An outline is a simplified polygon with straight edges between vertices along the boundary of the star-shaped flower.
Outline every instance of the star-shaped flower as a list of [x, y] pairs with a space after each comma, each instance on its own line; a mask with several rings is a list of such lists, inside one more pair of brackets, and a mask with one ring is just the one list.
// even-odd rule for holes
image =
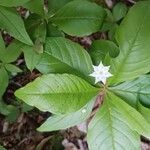
[[97, 66], [95, 66], [93, 65], [94, 72], [90, 74], [90, 76], [95, 77], [95, 84], [101, 81], [103, 84], [106, 84], [107, 77], [108, 78], [112, 76], [113, 76], [110, 72], [109, 74], [109, 70], [110, 66], [104, 66], [101, 61], [100, 64]]

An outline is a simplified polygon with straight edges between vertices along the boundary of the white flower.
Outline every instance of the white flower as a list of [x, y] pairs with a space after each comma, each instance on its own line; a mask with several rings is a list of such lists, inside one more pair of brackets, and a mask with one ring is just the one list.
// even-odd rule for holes
[[110, 72], [109, 74], [109, 70], [110, 66], [104, 66], [101, 61], [100, 64], [97, 66], [93, 66], [94, 72], [90, 74], [90, 76], [95, 77], [95, 84], [101, 81], [104, 85], [105, 84], [107, 79], [108, 78], [112, 76], [113, 76]]

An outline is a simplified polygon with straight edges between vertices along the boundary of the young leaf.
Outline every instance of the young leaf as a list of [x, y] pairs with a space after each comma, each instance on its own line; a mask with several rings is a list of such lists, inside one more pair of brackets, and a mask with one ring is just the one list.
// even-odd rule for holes
[[[80, 45], [69, 40], [61, 37], [55, 37], [51, 38], [47, 38], [45, 48], [45, 53], [49, 55], [49, 56], [44, 55], [43, 59], [39, 62], [38, 67], [37, 65], [38, 70], [43, 72], [43, 68], [45, 73], [46, 72], [52, 71], [53, 73], [60, 72], [68, 73], [69, 72], [74, 73], [87, 79], [91, 80], [91, 77], [89, 77], [90, 72], [91, 74], [92, 68], [92, 62], [90, 57], [88, 54]], [[49, 70], [44, 70], [47, 69]]]
[[124, 81], [133, 79], [140, 76], [141, 75], [146, 73], [149, 72], [150, 68], [150, 57], [149, 48], [150, 50], [150, 31], [149, 33], [150, 22], [146, 20], [150, 19], [150, 1], [142, 1], [137, 3], [130, 9], [130, 10], [118, 29], [117, 35], [116, 36], [120, 49], [120, 53], [118, 57], [113, 60], [112, 59], [111, 68], [112, 72], [114, 75], [110, 83], [118, 83]]
[[26, 46], [25, 47], [24, 45], [23, 50], [24, 55], [27, 68], [32, 72], [36, 65], [39, 63], [40, 59], [41, 56], [34, 50], [34, 47]]
[[51, 19], [50, 17], [50, 21], [54, 23], [62, 30], [66, 33], [70, 35], [79, 36], [83, 36], [88, 35], [92, 33], [100, 30], [103, 20], [105, 16], [105, 11], [99, 6], [95, 3], [92, 3], [85, 0], [76, 0], [67, 4], [62, 8], [58, 11], [56, 13]]
[[119, 150], [139, 150], [140, 148], [140, 134], [144, 135], [145, 136], [150, 137], [150, 127], [149, 125], [141, 115], [140, 113], [139, 113], [133, 108], [124, 102], [118, 97], [111, 93], [107, 93], [104, 103], [96, 115], [90, 123], [88, 133], [88, 139], [89, 149], [92, 150], [102, 150], [106, 149]]
[[[79, 110], [75, 112], [69, 114], [61, 115], [54, 115], [47, 119], [47, 121], [41, 125], [38, 129], [38, 131], [45, 132], [47, 132], [59, 130], [66, 129], [73, 126], [80, 124], [86, 120], [89, 116], [92, 111], [93, 106], [95, 101], [94, 102], [95, 98], [94, 97], [94, 100], [92, 100], [87, 104], [84, 106]], [[85, 110], [85, 112], [82, 111]]]
[[48, 75], [44, 75], [35, 80], [35, 81], [16, 91], [15, 95], [26, 103], [32, 106], [34, 106], [43, 111], [47, 111], [51, 112], [55, 114], [64, 114], [73, 112], [78, 110], [82, 107], [98, 93], [99, 89], [96, 88], [92, 86], [88, 83], [82, 79], [76, 76], [67, 74], [50, 74]]
[[115, 21], [118, 21], [124, 17], [125, 17], [125, 16], [127, 12], [127, 7], [124, 3], [120, 2], [116, 4], [113, 8], [113, 14]]
[[90, 51], [89, 52], [92, 59], [94, 63], [94, 64], [98, 65], [102, 60], [103, 62], [106, 56], [108, 52], [109, 53], [111, 57], [115, 57], [118, 56], [119, 52], [119, 49], [116, 44], [111, 41], [107, 40], [97, 40], [93, 42], [90, 48]]
[[25, 3], [31, 0], [0, 0], [0, 5], [8, 7], [19, 6], [20, 6]]
[[9, 78], [8, 77], [7, 70], [6, 72], [5, 68], [0, 66], [0, 98], [1, 98], [5, 91], [8, 85]]
[[6, 64], [5, 66], [6, 70], [12, 73], [18, 73], [22, 72], [22, 70], [14, 65], [10, 64]]
[[[117, 95], [123, 99], [127, 102], [132, 106], [136, 108], [137, 108], [138, 100], [139, 100], [143, 103], [148, 103], [150, 98], [150, 75], [148, 74], [149, 75], [144, 75], [139, 78], [136, 79], [132, 81], [128, 81], [113, 87], [110, 87], [111, 92], [112, 91]], [[150, 104], [149, 105], [150, 107]]]
[[4, 29], [5, 30], [11, 35], [15, 38], [24, 43], [28, 45], [32, 45], [33, 44], [29, 36], [28, 35], [24, 26], [24, 22], [23, 21], [16, 11], [15, 9], [7, 8], [6, 8], [2, 6], [0, 6], [0, 28]]

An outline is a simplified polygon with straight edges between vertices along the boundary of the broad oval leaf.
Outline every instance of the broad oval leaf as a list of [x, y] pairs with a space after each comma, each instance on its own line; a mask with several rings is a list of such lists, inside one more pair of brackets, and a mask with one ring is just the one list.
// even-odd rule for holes
[[23, 20], [21, 18], [15, 9], [3, 7], [4, 6], [0, 6], [0, 28], [4, 29], [5, 30], [11, 35], [15, 38], [24, 43], [28, 45], [33, 45], [32, 41], [31, 40], [26, 31]]
[[119, 53], [119, 49], [117, 45], [113, 42], [108, 40], [97, 40], [93, 42], [90, 48], [90, 51], [89, 52], [92, 59], [94, 63], [95, 64], [97, 65], [101, 62], [99, 61], [104, 61], [105, 58], [108, 53], [109, 53], [110, 56], [114, 58], [115, 57], [117, 57]]
[[70, 35], [79, 36], [83, 36], [88, 35], [92, 33], [100, 30], [103, 20], [105, 16], [105, 12], [103, 8], [99, 6], [95, 3], [92, 3], [85, 0], [76, 0], [67, 4], [57, 12], [56, 13], [50, 20], [51, 21], [54, 23], [62, 30], [66, 33]]
[[67, 73], [73, 73], [91, 81], [91, 77], [89, 77], [89, 75], [92, 71], [92, 62], [90, 57], [86, 51], [80, 45], [62, 37], [54, 37], [52, 38], [48, 38], [46, 39], [45, 52], [47, 54], [42, 54], [44, 55], [41, 60], [37, 66], [37, 69], [42, 72], [56, 73], [60, 72]]
[[133, 108], [124, 102], [118, 97], [111, 93], [107, 93], [104, 103], [96, 115], [91, 122], [89, 126], [88, 135], [88, 139], [89, 149], [92, 150], [102, 150], [106, 149], [113, 150], [140, 150], [140, 134], [143, 134], [149, 137], [150, 135], [150, 127], [149, 125], [141, 115], [140, 113], [139, 113]]
[[[54, 115], [48, 118], [38, 129], [38, 131], [45, 132], [47, 132], [65, 129], [69, 128], [82, 123], [90, 116], [90, 114], [92, 111], [93, 106], [95, 102], [95, 97], [93, 101], [93, 98], [89, 103], [84, 106], [79, 110], [75, 112], [69, 114], [61, 115]], [[84, 110], [85, 112], [82, 111]]]
[[123, 18], [126, 14], [128, 9], [126, 5], [127, 4], [125, 4], [121, 2], [117, 3], [113, 8], [113, 16], [116, 22], [117, 21], [118, 21]]
[[150, 51], [149, 53], [150, 45], [150, 34], [149, 29], [150, 25], [150, 21], [146, 21], [150, 19], [150, 2], [148, 1], [142, 1], [144, 2], [139, 2], [132, 7], [118, 29], [116, 36], [117, 41], [120, 48], [120, 53], [118, 57], [112, 60], [111, 66], [111, 70], [112, 70], [114, 76], [112, 77], [111, 84], [114, 83], [118, 83], [124, 81], [130, 80], [135, 78], [150, 71]]
[[76, 76], [67, 74], [50, 74], [48, 75], [43, 75], [43, 76], [36, 79], [36, 80], [22, 88], [17, 91], [16, 91], [15, 95], [26, 103], [32, 106], [34, 106], [38, 108], [43, 111], [47, 111], [51, 112], [55, 114], [63, 114], [73, 112], [78, 110], [82, 107], [98, 93], [99, 89], [96, 88], [92, 86], [88, 83], [82, 79]]
[[29, 1], [31, 0], [0, 0], [0, 5], [8, 7], [19, 6], [20, 6]]

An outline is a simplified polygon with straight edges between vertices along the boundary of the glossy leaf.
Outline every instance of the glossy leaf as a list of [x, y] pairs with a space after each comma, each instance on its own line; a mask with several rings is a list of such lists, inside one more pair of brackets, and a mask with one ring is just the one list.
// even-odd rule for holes
[[1, 6], [0, 7], [0, 28], [4, 29], [5, 30], [11, 35], [15, 38], [24, 43], [30, 45], [32, 45], [32, 42], [26, 31], [25, 26], [24, 28], [24, 23], [23, 21], [15, 9], [8, 8]]
[[21, 99], [26, 103], [32, 106], [34, 106], [43, 111], [47, 111], [51, 112], [55, 114], [64, 114], [74, 112], [78, 110], [82, 107], [96, 95], [99, 90], [88, 83], [82, 79], [76, 76], [67, 74], [50, 74], [48, 75], [44, 75], [40, 77], [33, 82], [18, 90], [15, 94], [17, 97]]
[[144, 75], [132, 81], [128, 81], [118, 85], [110, 88], [110, 90], [111, 90], [117, 95], [123, 99], [127, 102], [132, 106], [136, 108], [137, 108], [138, 100], [139, 100], [145, 105], [148, 107], [148, 103], [150, 107], [150, 104], [150, 75]]
[[[94, 103], [95, 97], [94, 100], [92, 100], [87, 104], [84, 106], [79, 110], [75, 112], [69, 114], [61, 115], [54, 115], [48, 118], [46, 122], [41, 125], [38, 129], [38, 131], [44, 132], [48, 132], [62, 129], [66, 129], [70, 127], [72, 127], [76, 125], [80, 124], [85, 121], [89, 117], [91, 112], [92, 112], [92, 110]], [[85, 110], [85, 112], [82, 111]]]
[[[0, 66], [0, 98], [1, 98], [5, 91], [8, 85], [8, 82], [9, 80], [7, 72], [4, 67]], [[0, 65], [1, 65], [1, 64], [0, 63]]]
[[8, 7], [16, 6], [20, 6], [25, 3], [31, 0], [1, 0], [0, 3], [0, 5]]
[[89, 149], [92, 150], [102, 150], [106, 149], [117, 150], [140, 150], [140, 134], [150, 137], [150, 127], [149, 125], [141, 115], [140, 113], [139, 113], [133, 108], [124, 102], [119, 98], [113, 94], [111, 93], [107, 93], [104, 103], [91, 122], [90, 122], [88, 134], [88, 139]]
[[93, 42], [90, 48], [90, 51], [89, 52], [94, 63], [94, 64], [98, 65], [102, 60], [103, 62], [105, 58], [106, 56], [108, 52], [111, 57], [115, 57], [118, 56], [119, 52], [119, 49], [116, 44], [111, 41], [107, 40], [97, 40]]
[[[45, 48], [45, 53], [42, 59], [39, 63], [37, 67], [39, 71], [43, 72], [43, 71], [48, 73], [54, 72], [52, 73], [62, 72], [66, 73], [67, 72], [76, 74], [79, 76], [85, 77], [87, 79], [91, 81], [91, 77], [89, 77], [89, 75], [92, 71], [92, 62], [90, 57], [86, 51], [78, 44], [64, 38], [60, 37], [54, 37], [52, 38], [47, 38]], [[50, 56], [46, 56], [46, 54], [48, 55]]]
[[101, 7], [94, 3], [89, 2], [85, 0], [76, 0], [67, 4], [56, 13], [50, 20], [51, 21], [54, 23], [62, 30], [66, 33], [70, 35], [79, 36], [83, 36], [88, 35], [92, 33], [100, 30], [105, 14], [105, 11]]
[[142, 1], [137, 3], [136, 3], [130, 10], [118, 29], [116, 36], [116, 38], [120, 48], [120, 53], [118, 57], [113, 60], [112, 61], [111, 66], [112, 74], [114, 74], [113, 79], [112, 77], [111, 83], [118, 83], [124, 81], [130, 80], [140, 76], [141, 75], [146, 73], [149, 72], [150, 68], [149, 64], [150, 62], [150, 55], [149, 51], [150, 47], [150, 34], [149, 30], [150, 22], [146, 21], [150, 18], [150, 2], [148, 1]]

